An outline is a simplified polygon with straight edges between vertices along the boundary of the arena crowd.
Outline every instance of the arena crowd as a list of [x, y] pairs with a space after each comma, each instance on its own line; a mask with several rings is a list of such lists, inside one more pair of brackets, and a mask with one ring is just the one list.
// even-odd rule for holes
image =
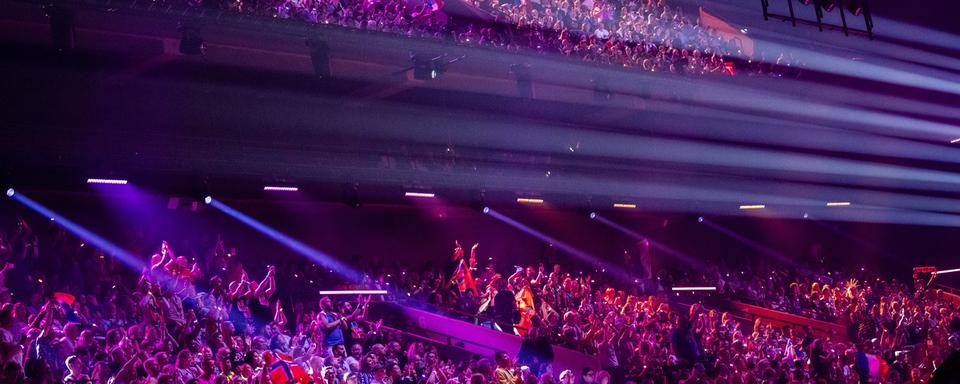
[[[648, 273], [642, 284], [624, 284], [596, 269], [565, 270], [560, 264], [517, 266], [504, 278], [490, 258], [480, 263], [478, 243], [467, 252], [458, 244], [433, 270], [366, 260], [364, 287], [390, 290], [388, 297], [320, 296], [315, 287], [335, 287], [342, 284], [333, 272], [299, 259], [242, 256], [221, 238], [179, 251], [170, 243], [130, 245], [127, 249], [145, 249], [138, 271], [69, 234], [53, 222], [36, 229], [21, 218], [9, 230], [0, 232], [0, 382], [7, 383], [417, 383], [858, 383], [923, 383], [950, 352], [960, 349], [960, 319], [955, 302], [923, 285], [866, 278], [855, 271], [803, 276], [751, 267], [733, 273], [721, 266], [708, 268], [693, 276]], [[452, 357], [442, 346], [426, 344], [387, 327], [368, 313], [372, 301], [393, 300], [482, 323], [523, 337], [521, 350], [499, 352], [491, 356]], [[808, 329], [750, 323], [696, 303], [689, 306], [670, 301], [661, 291], [666, 281], [716, 284], [719, 296], [752, 300], [756, 305], [850, 325], [846, 335], [816, 335]], [[601, 369], [556, 370], [552, 365], [554, 345], [597, 355]], [[277, 295], [286, 288], [297, 295]]]
[[[800, 75], [800, 66], [794, 56], [779, 52], [770, 57], [763, 51], [745, 53], [742, 41], [745, 36], [730, 36], [706, 25], [699, 18], [686, 15], [682, 7], [669, 4], [664, 0], [520, 0], [516, 1], [480, 0], [457, 1], [455, 11], [443, 0], [187, 0], [189, 6], [228, 10], [239, 13], [403, 35], [408, 37], [442, 39], [465, 45], [491, 47], [508, 50], [559, 54], [585, 61], [613, 65], [635, 70], [695, 75], [748, 73], [753, 75], [796, 76]], [[744, 57], [754, 54], [753, 60], [732, 60], [728, 57]]]

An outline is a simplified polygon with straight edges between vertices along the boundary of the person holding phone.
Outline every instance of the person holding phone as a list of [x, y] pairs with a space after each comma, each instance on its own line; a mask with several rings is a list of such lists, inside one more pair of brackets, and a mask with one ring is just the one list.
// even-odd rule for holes
[[529, 368], [525, 366], [518, 371], [513, 367], [513, 362], [509, 357], [507, 353], [503, 351], [498, 351], [493, 355], [497, 365], [495, 372], [494, 370], [495, 384], [519, 384], [523, 383], [522, 377], [529, 371]]

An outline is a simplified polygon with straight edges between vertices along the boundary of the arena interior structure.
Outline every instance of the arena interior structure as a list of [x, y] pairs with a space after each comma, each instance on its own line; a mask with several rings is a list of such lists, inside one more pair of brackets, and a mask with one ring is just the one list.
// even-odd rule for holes
[[0, 3], [0, 253], [0, 383], [297, 383], [470, 384], [631, 383], [960, 383], [960, 208], [960, 38], [954, 1], [918, 3], [875, 0], [362, 0], [7, 0]]

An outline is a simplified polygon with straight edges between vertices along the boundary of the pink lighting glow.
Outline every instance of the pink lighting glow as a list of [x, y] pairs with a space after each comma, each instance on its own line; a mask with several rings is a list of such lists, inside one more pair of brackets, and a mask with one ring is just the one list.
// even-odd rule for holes
[[126, 185], [129, 181], [122, 179], [112, 179], [92, 178], [88, 178], [86, 183], [93, 184], [107, 184], [122, 185]]
[[319, 291], [318, 294], [321, 295], [386, 295], [388, 292], [385, 290], [332, 290], [330, 291]]
[[406, 192], [405, 195], [407, 197], [431, 198], [432, 198], [436, 197], [434, 193], [419, 192]]
[[701, 287], [673, 287], [672, 290], [675, 291], [716, 291], [717, 288], [714, 286], [703, 286]]
[[298, 187], [276, 186], [264, 186], [263, 190], [268, 191], [278, 191], [291, 192], [295, 192], [299, 190]]

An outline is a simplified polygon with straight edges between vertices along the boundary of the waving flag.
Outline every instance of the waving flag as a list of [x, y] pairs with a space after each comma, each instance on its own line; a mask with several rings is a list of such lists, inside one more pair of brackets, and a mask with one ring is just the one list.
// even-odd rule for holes
[[57, 292], [53, 294], [53, 299], [60, 304], [63, 309], [66, 316], [68, 322], [72, 322], [79, 323], [81, 319], [77, 316], [72, 307], [76, 299], [75, 296], [69, 293], [61, 292]]
[[63, 292], [57, 292], [53, 294], [53, 298], [59, 303], [69, 305], [67, 306], [72, 306], [75, 301], [75, 296], [71, 294]]
[[286, 384], [290, 383], [309, 384], [310, 378], [306, 371], [293, 361], [293, 358], [284, 354], [273, 352], [265, 352], [263, 357], [264, 363], [264, 370], [267, 374], [272, 384]]
[[472, 275], [472, 271], [467, 265], [466, 261], [462, 258], [458, 262], [457, 268], [453, 275], [453, 279], [457, 284], [460, 292], [464, 292], [469, 289], [473, 291], [475, 296], [479, 295], [475, 280]]

